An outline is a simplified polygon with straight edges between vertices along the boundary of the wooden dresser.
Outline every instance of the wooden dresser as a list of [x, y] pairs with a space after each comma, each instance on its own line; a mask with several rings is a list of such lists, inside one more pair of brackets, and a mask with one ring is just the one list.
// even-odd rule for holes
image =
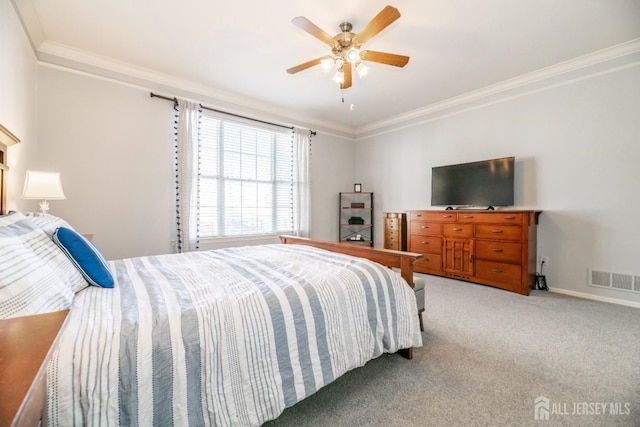
[[384, 236], [384, 249], [401, 250], [406, 251], [407, 247], [406, 226], [407, 222], [405, 213], [391, 213], [387, 212], [383, 214]]
[[492, 286], [527, 295], [535, 285], [536, 263], [536, 228], [540, 211], [522, 210], [505, 210], [489, 211], [467, 210], [420, 210], [409, 211], [408, 232], [408, 251], [424, 254], [424, 259], [415, 263], [414, 271], [444, 276]]
[[46, 374], [49, 358], [54, 347], [59, 333], [67, 317], [69, 310], [0, 320], [0, 426], [46, 426]]

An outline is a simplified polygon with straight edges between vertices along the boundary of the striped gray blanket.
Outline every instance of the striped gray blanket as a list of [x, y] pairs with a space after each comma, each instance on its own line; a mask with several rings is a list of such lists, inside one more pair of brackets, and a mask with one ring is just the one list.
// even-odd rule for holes
[[77, 293], [63, 334], [49, 366], [47, 377], [48, 416], [50, 425], [99, 426], [187, 426], [253, 426], [278, 417], [286, 407], [293, 405], [345, 373], [384, 353], [422, 345], [413, 291], [398, 274], [376, 263], [306, 246], [290, 245], [265, 245], [204, 252], [135, 258], [110, 262], [116, 281], [115, 289], [90, 287]]

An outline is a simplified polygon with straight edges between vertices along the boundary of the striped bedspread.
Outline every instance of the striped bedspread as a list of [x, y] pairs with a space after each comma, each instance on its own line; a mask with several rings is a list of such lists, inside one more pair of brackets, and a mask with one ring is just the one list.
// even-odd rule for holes
[[76, 294], [67, 325], [49, 367], [47, 378], [48, 417], [50, 425], [137, 426], [190, 425], [251, 426], [276, 418], [283, 410], [308, 396], [345, 373], [384, 353], [422, 345], [414, 294], [398, 273], [369, 261], [300, 245], [265, 245], [203, 252], [126, 259], [109, 263], [117, 281], [114, 289], [90, 287]]

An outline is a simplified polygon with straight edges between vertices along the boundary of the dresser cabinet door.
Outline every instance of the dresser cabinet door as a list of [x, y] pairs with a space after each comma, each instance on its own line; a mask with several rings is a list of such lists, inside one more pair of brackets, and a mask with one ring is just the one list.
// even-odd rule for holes
[[451, 273], [467, 276], [473, 276], [473, 240], [469, 239], [450, 239], [444, 238], [444, 271]]

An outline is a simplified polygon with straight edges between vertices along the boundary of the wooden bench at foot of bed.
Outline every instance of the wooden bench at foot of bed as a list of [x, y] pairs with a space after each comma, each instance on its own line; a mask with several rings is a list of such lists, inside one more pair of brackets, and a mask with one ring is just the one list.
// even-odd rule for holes
[[[353, 244], [332, 242], [312, 239], [287, 235], [282, 235], [280, 238], [282, 244], [298, 244], [311, 246], [331, 251], [368, 259], [391, 268], [400, 268], [401, 275], [412, 288], [414, 287], [413, 268], [413, 264], [418, 260], [422, 258], [422, 254], [354, 245]], [[413, 348], [399, 350], [398, 352], [404, 357], [408, 359], [412, 358]]]

